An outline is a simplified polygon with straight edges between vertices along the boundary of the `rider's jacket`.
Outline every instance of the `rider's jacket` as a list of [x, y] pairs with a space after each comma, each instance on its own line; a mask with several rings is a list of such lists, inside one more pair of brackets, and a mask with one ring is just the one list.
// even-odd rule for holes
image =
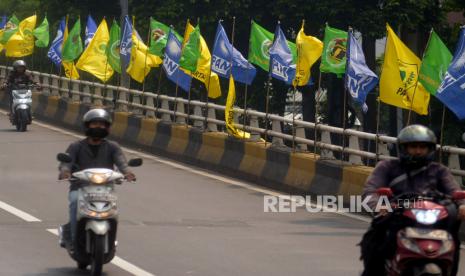
[[[363, 198], [370, 196], [371, 199], [367, 202], [369, 207], [374, 209], [378, 202], [378, 197], [376, 190], [382, 187], [390, 187], [395, 195], [399, 195], [405, 193], [421, 194], [438, 191], [451, 196], [454, 191], [462, 190], [455, 180], [448, 168], [436, 162], [431, 162], [426, 166], [412, 170], [407, 170], [401, 164], [400, 160], [396, 159], [394, 160], [386, 160], [380, 161], [366, 181], [363, 193]], [[459, 204], [465, 204], [463, 199]]]

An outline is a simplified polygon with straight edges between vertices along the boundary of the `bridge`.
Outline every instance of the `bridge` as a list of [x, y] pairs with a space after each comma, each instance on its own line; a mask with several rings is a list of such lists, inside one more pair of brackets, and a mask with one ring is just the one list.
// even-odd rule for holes
[[[302, 209], [289, 213], [264, 213], [264, 195], [311, 194], [354, 195], [360, 193], [363, 182], [373, 168], [363, 165], [373, 161], [389, 158], [388, 144], [394, 143], [396, 138], [284, 118], [251, 110], [236, 109], [246, 120], [237, 119], [237, 127], [252, 132], [252, 140], [244, 141], [230, 137], [224, 131], [224, 106], [83, 81], [74, 81], [54, 75], [33, 72], [34, 78], [46, 88], [33, 94], [35, 121], [27, 133], [16, 132], [10, 124], [4, 111], [0, 111], [0, 168], [2, 175], [0, 199], [0, 242], [5, 249], [0, 254], [0, 266], [4, 275], [77, 275], [73, 263], [57, 244], [56, 227], [67, 220], [67, 184], [57, 181], [56, 153], [64, 151], [69, 143], [80, 138], [80, 116], [92, 106], [105, 106], [114, 112], [113, 137], [124, 145], [127, 157], [144, 157], [144, 166], [135, 169], [138, 179], [137, 184], [128, 184], [118, 187], [121, 211], [120, 218], [118, 257], [103, 270], [109, 275], [357, 275], [362, 269], [357, 245], [370, 220], [365, 216], [341, 212], [309, 213]], [[459, 181], [464, 174], [459, 159], [465, 150], [451, 146], [444, 146], [440, 148], [448, 157], [448, 164]], [[333, 145], [330, 140], [331, 134], [345, 135], [350, 142], [342, 146]], [[374, 153], [362, 148], [365, 140], [378, 144]], [[283, 123], [291, 124], [295, 130], [291, 135], [282, 131]], [[317, 133], [315, 141], [305, 137], [305, 128]], [[8, 67], [0, 67], [0, 78], [7, 74]], [[461, 274], [465, 274], [465, 261], [461, 260]], [[344, 160], [333, 158], [343, 152]], [[1, 94], [1, 102], [5, 106], [6, 98]], [[267, 143], [259, 140], [266, 137]]]

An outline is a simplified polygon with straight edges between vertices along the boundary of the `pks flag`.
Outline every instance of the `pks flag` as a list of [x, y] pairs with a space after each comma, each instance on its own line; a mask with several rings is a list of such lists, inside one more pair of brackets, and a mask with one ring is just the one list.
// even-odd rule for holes
[[62, 54], [62, 48], [64, 37], [65, 30], [66, 26], [65, 18], [63, 18], [60, 22], [58, 28], [56, 36], [52, 42], [48, 52], [47, 55], [56, 66], [61, 66], [62, 58], [61, 60]]
[[132, 37], [132, 32], [133, 30], [132, 25], [130, 21], [129, 16], [126, 15], [124, 19], [122, 34], [120, 46], [120, 51], [122, 70], [126, 70], [126, 69], [129, 65], [131, 57]]
[[320, 67], [320, 71], [328, 73], [334, 73], [340, 76], [345, 73], [346, 59], [347, 32], [335, 28], [331, 28], [327, 24], [325, 28], [324, 41], [324, 46], [322, 55], [322, 59]]
[[166, 44], [163, 63], [163, 68], [169, 80], [170, 80], [187, 92], [190, 90], [191, 81], [191, 77], [181, 70], [180, 69], [179, 62], [181, 55], [181, 48], [182, 44], [181, 43], [174, 34], [171, 30], [168, 35], [168, 39]]
[[88, 15], [87, 22], [85, 30], [85, 42], [84, 40], [85, 48], [86, 48], [92, 39], [97, 30], [97, 26], [91, 15]]
[[75, 66], [79, 69], [90, 73], [99, 79], [103, 82], [105, 82], [110, 79], [114, 72], [111, 66], [108, 61], [106, 53], [107, 46], [109, 42], [109, 33], [107, 24], [105, 19], [103, 19], [96, 31], [94, 36], [90, 43], [81, 56]]
[[347, 90], [350, 94], [354, 101], [361, 105], [364, 112], [368, 111], [368, 108], [365, 102], [367, 94], [376, 86], [379, 80], [375, 73], [369, 69], [366, 63], [362, 47], [355, 37], [352, 30], [348, 32], [347, 54], [347, 59], [345, 85]]
[[249, 139], [250, 137], [250, 133], [245, 132], [236, 128], [234, 124], [234, 112], [233, 108], [236, 98], [235, 86], [234, 82], [234, 78], [232, 76], [229, 80], [229, 86], [226, 104], [225, 107], [225, 120], [226, 126], [228, 133], [232, 135], [237, 138], [242, 138]]
[[36, 23], [37, 15], [32, 16], [27, 18], [20, 22], [18, 29], [15, 34], [11, 36], [7, 43], [5, 44], [6, 56], [9, 57], [22, 57], [27, 56], [32, 54], [34, 49], [34, 40], [33, 31], [35, 27]]
[[387, 26], [387, 36], [386, 47], [380, 82], [380, 100], [385, 103], [406, 109], [410, 109], [421, 115], [428, 115], [428, 107], [430, 95], [418, 81], [418, 77], [421, 63], [420, 59], [400, 40], [388, 24]]
[[283, 32], [280, 26], [279, 22], [276, 27], [273, 43], [269, 50], [270, 56], [270, 65], [269, 72], [270, 76], [277, 79], [285, 82], [291, 85], [295, 77], [296, 72], [296, 68], [293, 59], [292, 54], [288, 46], [287, 41]]
[[109, 65], [113, 68], [113, 70], [119, 73], [121, 73], [120, 51], [120, 42], [121, 30], [119, 26], [115, 20], [113, 20], [113, 23], [111, 27], [110, 32], [109, 43], [107, 44], [106, 53]]
[[[264, 70], [268, 72], [269, 70], [269, 63], [270, 59], [269, 50], [274, 40], [274, 33], [270, 32], [253, 21], [252, 22], [251, 29], [251, 33], [249, 41], [249, 45], [250, 47], [248, 55], [248, 60], [252, 63], [258, 66]], [[297, 54], [296, 45], [288, 40], [287, 43], [291, 51], [293, 58], [293, 62], [297, 61], [296, 60]]]
[[296, 38], [297, 52], [296, 72], [295, 77], [293, 84], [295, 86], [302, 86], [306, 85], [310, 81], [311, 69], [313, 65], [321, 56], [323, 47], [323, 43], [317, 38], [312, 36], [306, 36], [304, 30], [303, 24], [302, 27], [298, 34]]
[[443, 80], [446, 73], [449, 65], [453, 57], [451, 53], [445, 44], [441, 40], [437, 34], [432, 30], [423, 59], [421, 64], [419, 76], [419, 81], [430, 94], [435, 95], [438, 88]]
[[45, 17], [41, 24], [36, 28], [34, 29], [33, 34], [34, 35], [36, 39], [35, 44], [36, 46], [41, 48], [48, 47], [50, 38], [49, 33], [49, 24], [47, 18]]
[[435, 96], [444, 104], [461, 120], [465, 120], [465, 65], [465, 28], [461, 28], [460, 36], [453, 59], [449, 66], [444, 78]]
[[[207, 45], [203, 37], [200, 34], [200, 56], [197, 62], [197, 66], [196, 71], [192, 72], [191, 71], [183, 70], [184, 71], [191, 76], [204, 83], [208, 91], [208, 96], [211, 98], [217, 98], [221, 96], [221, 90], [219, 80], [219, 76], [215, 73], [210, 70], [211, 66], [211, 55]], [[194, 28], [189, 22], [186, 27], [185, 35], [186, 37], [183, 41], [187, 41], [192, 32], [194, 32]]]
[[212, 71], [223, 77], [228, 78], [232, 75], [236, 81], [250, 85], [256, 74], [256, 70], [254, 66], [245, 59], [240, 52], [231, 45], [223, 27], [219, 21], [218, 25], [213, 49], [212, 62]]

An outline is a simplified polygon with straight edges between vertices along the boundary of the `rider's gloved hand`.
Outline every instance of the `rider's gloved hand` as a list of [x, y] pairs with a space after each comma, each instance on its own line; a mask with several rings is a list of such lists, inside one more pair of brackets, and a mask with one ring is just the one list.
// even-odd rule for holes
[[463, 220], [465, 220], [465, 204], [463, 204], [459, 206], [458, 213], [458, 219]]
[[134, 173], [130, 172], [129, 172], [125, 174], [125, 177], [127, 181], [131, 182], [136, 181], [136, 177]]
[[67, 179], [71, 178], [71, 173], [68, 171], [64, 171], [60, 173], [58, 179], [61, 180]]

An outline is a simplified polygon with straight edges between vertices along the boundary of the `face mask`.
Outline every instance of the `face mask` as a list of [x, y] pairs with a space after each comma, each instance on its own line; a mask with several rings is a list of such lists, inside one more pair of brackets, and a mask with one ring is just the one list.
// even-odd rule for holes
[[93, 138], [106, 138], [104, 137], [108, 136], [109, 132], [107, 128], [102, 128], [99, 127], [95, 128], [88, 128], [85, 134], [86, 134], [86, 136]]

